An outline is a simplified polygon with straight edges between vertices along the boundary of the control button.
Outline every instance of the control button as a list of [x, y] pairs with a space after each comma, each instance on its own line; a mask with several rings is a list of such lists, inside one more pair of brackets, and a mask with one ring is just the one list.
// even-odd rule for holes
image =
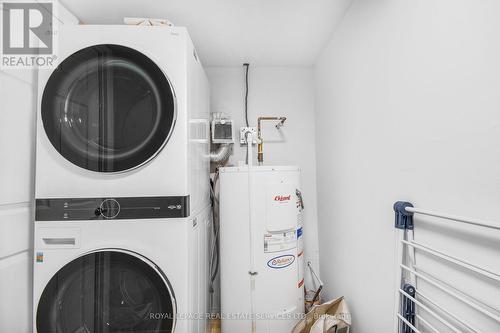
[[103, 217], [109, 219], [115, 218], [120, 212], [120, 204], [114, 199], [105, 199], [101, 204], [98, 210]]

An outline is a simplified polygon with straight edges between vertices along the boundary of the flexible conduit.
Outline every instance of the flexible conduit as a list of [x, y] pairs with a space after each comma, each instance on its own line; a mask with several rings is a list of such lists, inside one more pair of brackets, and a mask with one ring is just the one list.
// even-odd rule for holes
[[217, 150], [213, 152], [210, 153], [210, 161], [216, 163], [222, 162], [228, 159], [231, 151], [231, 146], [228, 144], [221, 144]]

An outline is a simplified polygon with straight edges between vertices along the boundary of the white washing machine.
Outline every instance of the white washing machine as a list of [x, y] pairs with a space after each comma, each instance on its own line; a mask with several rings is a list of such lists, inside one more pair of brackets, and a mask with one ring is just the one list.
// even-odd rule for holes
[[58, 69], [40, 71], [35, 186], [34, 333], [82, 333], [155, 332], [196, 333], [204, 331], [206, 321], [197, 319], [207, 311], [208, 275], [208, 241], [210, 217], [209, 176], [209, 95], [207, 79], [185, 28], [124, 26], [64, 26], [59, 31]]
[[[186, 217], [199, 211], [209, 203], [209, 89], [207, 79], [186, 29], [181, 27], [165, 27], [77, 25], [63, 25], [59, 32], [58, 65], [56, 69], [41, 70], [39, 74], [39, 102], [37, 122], [36, 177], [37, 220], [88, 220], [96, 218], [108, 218], [112, 215], [101, 216], [94, 205], [107, 199], [113, 213], [122, 206], [119, 198], [125, 198], [123, 204], [135, 204], [120, 211], [122, 218]], [[73, 209], [62, 212], [66, 205], [73, 205]], [[152, 202], [144, 197], [155, 198]]]
[[208, 248], [211, 223], [211, 210], [207, 208], [195, 217], [187, 218], [140, 220], [37, 222], [35, 226], [34, 303], [34, 333], [117, 333], [121, 332], [140, 333], [199, 333], [207, 331], [206, 313], [208, 308]]

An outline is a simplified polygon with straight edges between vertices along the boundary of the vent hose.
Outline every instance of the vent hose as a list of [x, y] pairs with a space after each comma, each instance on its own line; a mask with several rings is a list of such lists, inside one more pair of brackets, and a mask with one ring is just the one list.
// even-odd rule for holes
[[230, 144], [221, 144], [217, 149], [216, 151], [210, 153], [210, 161], [213, 162], [217, 163], [222, 162], [228, 159], [231, 151], [231, 147]]

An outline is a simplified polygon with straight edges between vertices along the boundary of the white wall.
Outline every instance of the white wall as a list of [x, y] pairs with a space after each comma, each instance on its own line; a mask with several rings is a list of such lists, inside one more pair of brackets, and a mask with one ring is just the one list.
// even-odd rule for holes
[[[304, 221], [305, 260], [311, 260], [315, 267], [318, 263], [316, 188], [315, 149], [313, 72], [311, 68], [291, 67], [254, 67], [250, 66], [249, 81], [248, 115], [250, 126], [257, 126], [257, 116], [287, 116], [286, 124], [279, 132], [274, 128], [275, 123], [266, 124], [263, 128], [265, 165], [298, 165], [302, 170], [302, 185], [305, 204]], [[206, 69], [211, 87], [211, 112], [222, 112], [233, 117], [238, 134], [240, 127], [245, 126], [244, 109], [244, 94], [245, 90], [244, 71], [243, 67], [213, 67]], [[229, 162], [236, 165], [240, 161], [245, 161], [246, 147], [235, 144], [234, 153]], [[256, 157], [257, 151], [255, 147], [254, 152], [254, 164], [257, 164]], [[309, 280], [310, 276], [306, 274], [306, 284]]]
[[[37, 75], [36, 70], [28, 70], [10, 69], [0, 71], [0, 296], [0, 332], [13, 332], [20, 333], [31, 332], [32, 314], [32, 237], [34, 181], [34, 153], [35, 123], [37, 96]], [[61, 6], [58, 14], [61, 24], [76, 24], [78, 20]]]
[[[409, 200], [420, 207], [473, 217], [500, 220], [500, 83], [500, 5], [499, 1], [445, 0], [355, 0], [315, 66], [316, 102], [317, 108], [316, 139], [321, 270], [329, 297], [345, 295], [350, 303], [354, 318], [354, 332], [392, 332], [394, 275], [394, 236], [392, 204], [397, 200]], [[446, 224], [434, 225], [419, 218], [417, 222], [416, 239], [500, 272], [500, 234], [491, 232], [469, 234], [467, 230]], [[431, 264], [429, 258], [418, 257], [417, 261], [427, 270], [448, 281], [454, 281], [463, 290], [500, 309], [498, 286], [466, 273], [454, 273], [453, 266]], [[436, 291], [427, 292], [485, 332], [499, 331], [500, 326], [486, 320], [473, 311], [466, 311]]]

